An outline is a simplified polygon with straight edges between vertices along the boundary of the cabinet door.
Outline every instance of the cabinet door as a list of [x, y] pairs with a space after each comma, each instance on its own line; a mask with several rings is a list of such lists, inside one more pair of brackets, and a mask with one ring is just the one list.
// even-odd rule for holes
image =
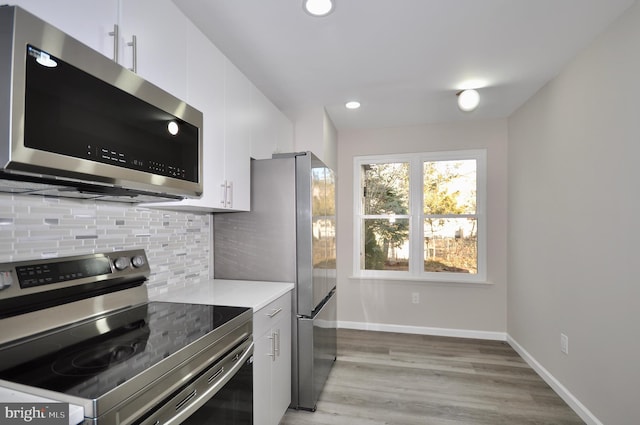
[[291, 302], [291, 293], [290, 291], [268, 305], [255, 312], [253, 321], [254, 341], [254, 425], [278, 425], [291, 401]]
[[291, 401], [291, 341], [292, 337], [291, 320], [291, 314], [287, 311], [278, 321], [274, 328], [274, 333], [276, 337], [275, 343], [277, 348], [275, 360], [272, 365], [271, 382], [271, 424], [278, 424], [284, 415]]
[[33, 0], [15, 0], [10, 3], [19, 6], [99, 52], [108, 57], [113, 58], [114, 50], [114, 38], [108, 34], [113, 31], [114, 26], [118, 21], [118, 0], [57, 0], [53, 1]]
[[268, 99], [256, 88], [253, 89], [252, 105], [254, 118], [254, 123], [252, 131], [251, 157], [257, 159], [266, 159], [271, 158], [274, 153], [281, 152], [290, 152], [294, 151], [293, 142], [293, 125], [289, 119]]
[[231, 199], [227, 200], [227, 208], [233, 210], [248, 211], [250, 207], [250, 163], [252, 128], [253, 124], [252, 107], [252, 95], [253, 85], [230, 61], [226, 60], [225, 75], [225, 179], [231, 184], [230, 193]]
[[200, 110], [203, 114], [203, 174], [204, 190], [203, 195], [200, 199], [183, 202], [203, 208], [224, 208], [225, 202], [221, 186], [225, 179], [225, 150], [224, 146], [225, 132], [225, 57], [196, 27], [190, 26], [188, 30], [187, 57], [188, 70], [187, 87], [187, 100], [190, 105]]
[[271, 425], [275, 423], [270, 420], [271, 416], [271, 397], [271, 386], [272, 350], [271, 329], [261, 335], [254, 336], [254, 355], [253, 374], [254, 396], [254, 425]]
[[135, 35], [137, 44], [135, 56], [137, 60], [136, 72], [145, 79], [181, 99], [186, 99], [187, 56], [185, 47], [187, 43], [187, 19], [171, 0], [120, 0], [120, 34], [122, 42], [120, 52], [120, 64], [128, 68], [132, 68], [134, 56], [132, 42]]

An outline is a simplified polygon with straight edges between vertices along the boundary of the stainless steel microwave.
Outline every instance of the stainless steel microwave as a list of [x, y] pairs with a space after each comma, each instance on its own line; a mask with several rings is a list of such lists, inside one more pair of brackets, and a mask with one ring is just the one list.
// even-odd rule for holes
[[200, 196], [203, 190], [202, 175], [202, 113], [163, 90], [17, 6], [0, 6], [0, 192], [84, 198], [130, 202], [142, 202]]

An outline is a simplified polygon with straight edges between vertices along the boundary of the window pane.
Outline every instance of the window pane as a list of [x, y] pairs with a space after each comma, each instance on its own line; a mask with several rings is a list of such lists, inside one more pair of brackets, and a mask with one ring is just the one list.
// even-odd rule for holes
[[383, 270], [408, 271], [409, 249], [409, 219], [395, 219], [364, 219], [362, 224], [362, 243], [364, 256], [361, 260], [361, 269], [366, 270]]
[[448, 272], [477, 274], [477, 220], [471, 218], [449, 219], [427, 218], [424, 222], [424, 272]]
[[424, 197], [423, 202], [425, 214], [432, 215], [457, 214], [475, 214], [476, 210], [476, 160], [453, 160], [449, 161], [429, 161], [423, 163], [424, 179]]
[[383, 164], [366, 164], [362, 165], [362, 188], [361, 192], [363, 207], [362, 211], [364, 215], [374, 215], [397, 214], [404, 215], [408, 214], [409, 206], [409, 163], [385, 163]]

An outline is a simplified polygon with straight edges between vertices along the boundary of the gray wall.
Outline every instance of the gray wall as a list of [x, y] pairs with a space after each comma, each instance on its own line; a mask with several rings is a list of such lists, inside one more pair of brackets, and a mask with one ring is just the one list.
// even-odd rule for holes
[[[338, 148], [338, 271], [338, 316], [341, 326], [372, 329], [504, 339], [506, 331], [506, 289], [507, 161], [507, 120], [488, 121], [368, 130], [339, 131]], [[488, 166], [488, 284], [452, 283], [435, 283], [352, 278], [354, 236], [353, 231], [353, 156], [390, 153], [404, 153], [487, 148]], [[420, 293], [420, 304], [411, 304], [412, 292]]]
[[[622, 425], [638, 424], [640, 331], [640, 279], [637, 275], [637, 257], [640, 253], [640, 180], [637, 173], [640, 151], [640, 4], [631, 8], [558, 76], [525, 104], [509, 120], [509, 247], [508, 332], [511, 338], [589, 411], [591, 423]], [[560, 352], [560, 332], [569, 336], [569, 355]]]

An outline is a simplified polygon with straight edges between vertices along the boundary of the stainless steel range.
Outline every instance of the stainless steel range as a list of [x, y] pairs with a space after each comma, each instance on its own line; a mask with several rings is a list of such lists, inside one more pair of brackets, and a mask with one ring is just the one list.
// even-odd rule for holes
[[0, 386], [64, 402], [80, 405], [85, 409], [85, 424], [105, 425], [207, 423], [252, 424], [252, 312], [250, 308], [149, 301], [145, 285], [150, 269], [143, 249], [52, 259], [0, 264]]

